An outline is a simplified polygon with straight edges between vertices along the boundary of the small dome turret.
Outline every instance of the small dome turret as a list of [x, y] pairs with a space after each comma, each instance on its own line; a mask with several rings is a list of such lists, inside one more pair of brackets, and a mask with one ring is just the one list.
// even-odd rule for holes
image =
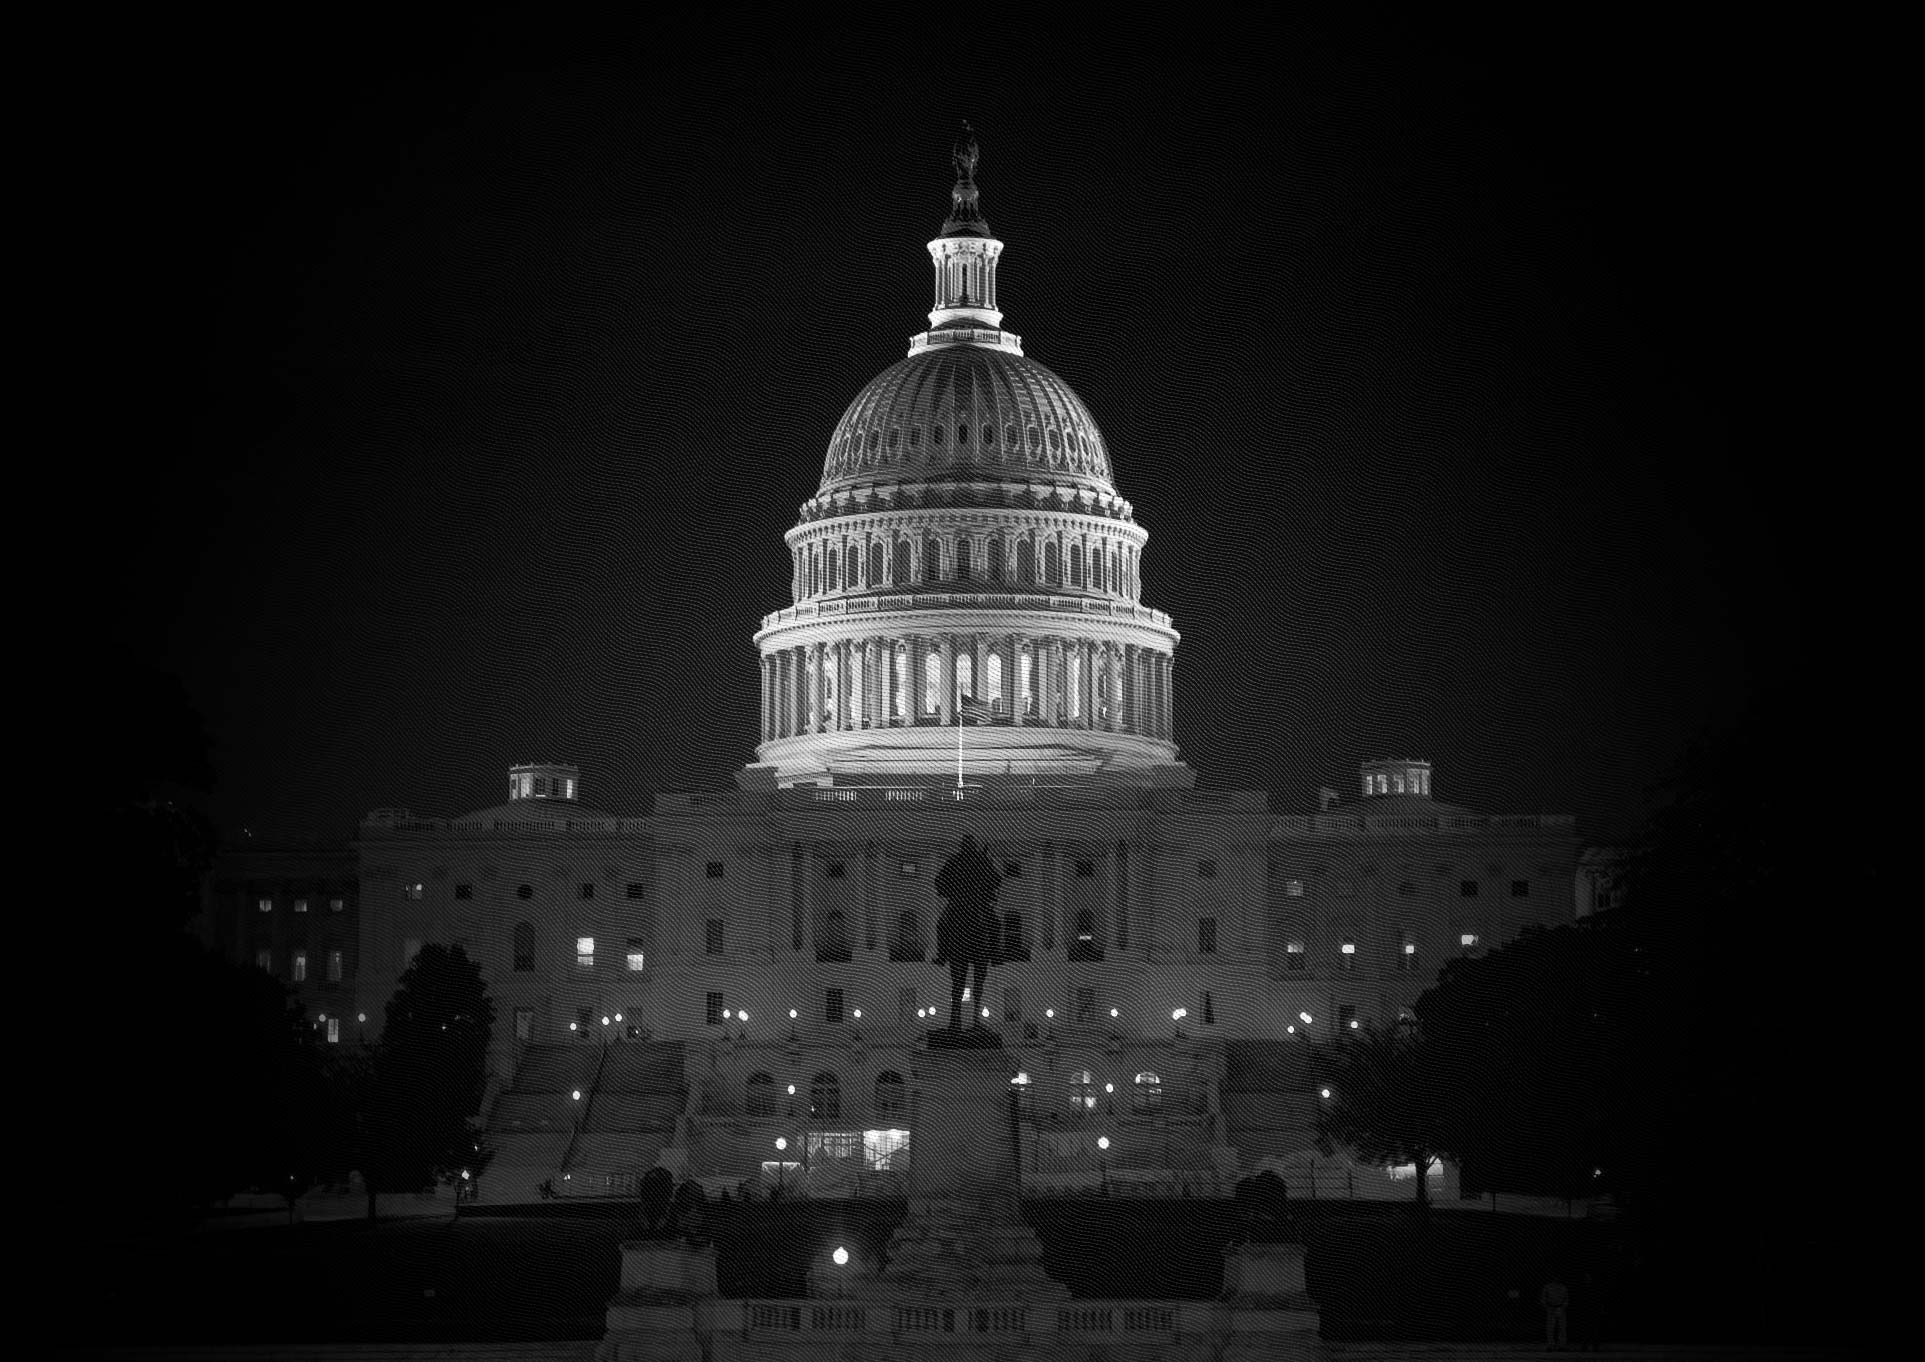
[[577, 767], [565, 764], [537, 762], [510, 767], [509, 801], [535, 799], [577, 802], [580, 794], [580, 773]]

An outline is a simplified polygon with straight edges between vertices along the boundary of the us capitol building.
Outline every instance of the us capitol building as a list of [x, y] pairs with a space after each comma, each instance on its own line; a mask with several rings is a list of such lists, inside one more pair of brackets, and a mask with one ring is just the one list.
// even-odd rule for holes
[[1117, 486], [1106, 441], [1082, 399], [1005, 327], [996, 274], [1002, 250], [978, 206], [976, 144], [958, 143], [951, 212], [928, 249], [934, 277], [929, 327], [847, 406], [831, 437], [819, 481], [787, 535], [793, 597], [755, 630], [761, 733], [733, 793], [666, 793], [632, 814], [593, 807], [593, 765], [516, 764], [503, 803], [450, 819], [377, 809], [350, 845], [239, 851], [224, 859], [210, 889], [208, 931], [224, 951], [286, 978], [335, 1044], [374, 1038], [400, 974], [424, 942], [459, 943], [480, 964], [498, 1012], [486, 1122], [497, 1154], [480, 1183], [482, 1201], [530, 1200], [545, 1182], [567, 1196], [622, 1193], [657, 1163], [719, 1185], [772, 1184], [818, 1196], [888, 1194], [914, 1156], [904, 1095], [911, 1046], [948, 1020], [948, 971], [932, 964], [936, 871], [970, 832], [1001, 872], [1002, 961], [971, 1008], [1019, 1055], [1020, 1169], [1026, 1195], [1069, 1194], [1103, 1185], [1214, 1196], [1260, 1165], [1282, 1172], [1295, 1195], [1407, 1195], [1413, 1172], [1316, 1157], [1305, 1041], [1404, 1014], [1449, 959], [1573, 917], [1580, 851], [1570, 816], [1490, 816], [1435, 799], [1427, 761], [1363, 760], [1347, 798], [1325, 789], [1299, 811], [1275, 812], [1268, 793], [1201, 790], [1177, 748], [1176, 624], [1143, 600], [1146, 530]]

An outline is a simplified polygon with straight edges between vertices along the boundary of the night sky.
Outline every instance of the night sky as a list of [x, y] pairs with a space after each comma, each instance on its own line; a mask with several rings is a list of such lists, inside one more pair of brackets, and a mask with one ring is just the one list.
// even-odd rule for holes
[[1621, 836], [1690, 735], [1737, 718], [1800, 657], [1804, 585], [1780, 555], [1793, 494], [1759, 473], [1794, 425], [1770, 406], [1775, 295], [1757, 285], [1786, 247], [1770, 164], [1796, 141], [1741, 33], [1630, 27], [1419, 28], [1400, 23], [1178, 31], [1181, 24], [1047, 23], [995, 9], [845, 28], [818, 17], [569, 28], [556, 17], [400, 27], [328, 14], [332, 27], [236, 31], [190, 15], [151, 31], [98, 148], [99, 242], [127, 389], [111, 400], [144, 452], [98, 487], [108, 675], [177, 674], [214, 742], [213, 813], [228, 832], [342, 834], [377, 805], [451, 816], [500, 801], [512, 762], [574, 760], [594, 806], [631, 811], [655, 788], [724, 788], [753, 753], [758, 619], [788, 602], [790, 528], [844, 406], [928, 324], [930, 240], [948, 210], [949, 145], [966, 117], [980, 136], [982, 207], [1005, 248], [999, 279], [1007, 326], [1084, 397], [1106, 436], [1120, 489], [1150, 532], [1143, 596], [1178, 624], [1177, 740], [1207, 786], [1271, 790], [1289, 808], [1326, 783], [1351, 796], [1360, 758], [1411, 754], [1435, 761], [1437, 795], [1489, 812], [1574, 812], [1591, 839]]

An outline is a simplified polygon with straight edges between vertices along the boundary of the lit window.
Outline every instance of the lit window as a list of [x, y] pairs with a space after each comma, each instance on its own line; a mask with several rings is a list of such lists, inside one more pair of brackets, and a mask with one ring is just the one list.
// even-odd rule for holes
[[292, 979], [296, 982], [304, 982], [307, 977], [307, 954], [305, 950], [298, 950], [293, 953], [292, 964]]
[[343, 977], [343, 952], [338, 949], [329, 951], [327, 959], [326, 976], [328, 982], [340, 982]]
[[271, 898], [267, 897], [262, 897], [257, 900], [257, 908], [260, 913], [270, 913], [272, 910], [273, 902]]
[[594, 966], [595, 939], [590, 936], [577, 937], [576, 948], [577, 967], [591, 970]]
[[1300, 941], [1291, 941], [1286, 944], [1286, 969], [1298, 971], [1305, 969], [1306, 953], [1305, 944]]
[[404, 968], [412, 964], [419, 952], [422, 944], [421, 940], [416, 938], [409, 938], [404, 941], [403, 959]]
[[1074, 1110], [1093, 1110], [1096, 1105], [1096, 1099], [1093, 1075], [1089, 1070], [1083, 1069], [1071, 1073], [1069, 1083], [1069, 1105]]
[[1304, 882], [1300, 879], [1288, 879], [1286, 883], [1286, 896], [1291, 897], [1302, 897], [1304, 893]]
[[899, 876], [906, 878], [916, 877], [918, 871], [917, 862], [904, 861], [899, 864]]
[[303, 915], [309, 911], [309, 900], [306, 898], [296, 898], [293, 902], [292, 911]]
[[272, 973], [272, 950], [262, 950], [257, 952], [255, 961], [257, 968], [267, 973]]
[[333, 913], [339, 913], [344, 911], [345, 907], [345, 899], [336, 897], [329, 900], [329, 911]]
[[1150, 1110], [1162, 1106], [1163, 1091], [1160, 1075], [1153, 1071], [1144, 1071], [1136, 1074], [1134, 1080], [1135, 1105], [1138, 1110]]
[[1477, 946], [1479, 938], [1476, 933], [1467, 932], [1460, 934], [1459, 940], [1461, 948], [1467, 951], [1473, 950]]
[[645, 956], [641, 940], [636, 938], [630, 938], [627, 944], [626, 967], [629, 972], [642, 972], [645, 964]]
[[329, 1017], [326, 1022], [326, 1038], [328, 1044], [338, 1044], [340, 1040], [340, 1019], [336, 1017]]
[[421, 883], [414, 883], [403, 886], [404, 897], [409, 900], [420, 900], [424, 897], [425, 885]]

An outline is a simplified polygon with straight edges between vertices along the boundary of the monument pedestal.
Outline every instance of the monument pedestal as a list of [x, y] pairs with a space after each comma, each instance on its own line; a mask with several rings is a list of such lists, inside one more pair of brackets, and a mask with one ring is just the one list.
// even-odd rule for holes
[[696, 1304], [718, 1296], [714, 1247], [692, 1248], [683, 1240], [628, 1240], [621, 1245], [622, 1263], [619, 1293], [609, 1301], [605, 1316], [606, 1333], [595, 1354], [596, 1362], [702, 1362], [705, 1354], [697, 1331]]
[[867, 1300], [904, 1304], [989, 1300], [1010, 1304], [1068, 1300], [1069, 1290], [1042, 1270], [1042, 1244], [1020, 1217], [1016, 1160], [1010, 1129], [1011, 1081], [1017, 1065], [993, 1034], [973, 1028], [958, 1039], [939, 1031], [917, 1051], [912, 1067], [911, 1146], [907, 1215], [889, 1242], [887, 1267], [860, 1291]]

